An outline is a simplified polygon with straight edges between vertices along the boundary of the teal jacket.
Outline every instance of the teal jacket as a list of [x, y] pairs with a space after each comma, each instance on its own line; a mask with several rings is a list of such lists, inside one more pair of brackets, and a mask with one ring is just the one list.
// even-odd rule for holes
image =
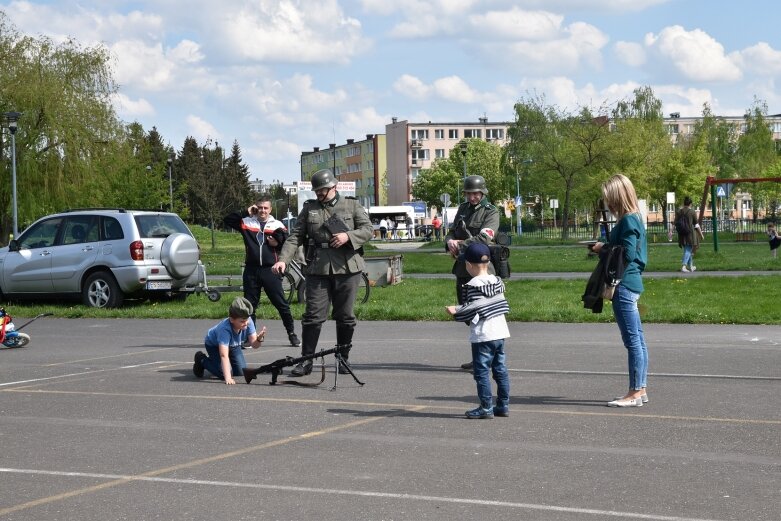
[[646, 233], [640, 214], [626, 214], [611, 230], [609, 241], [610, 245], [620, 245], [624, 246], [625, 268], [621, 285], [633, 292], [639, 294], [643, 292], [642, 274], [647, 263], [647, 248]]

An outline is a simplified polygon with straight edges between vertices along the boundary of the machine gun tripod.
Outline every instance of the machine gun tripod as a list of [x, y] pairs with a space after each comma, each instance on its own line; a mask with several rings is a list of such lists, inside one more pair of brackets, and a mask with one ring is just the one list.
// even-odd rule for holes
[[336, 345], [333, 349], [322, 350], [318, 352], [296, 358], [289, 357], [289, 356], [261, 366], [255, 369], [243, 368], [243, 374], [247, 385], [260, 374], [271, 374], [270, 386], [278, 384], [278, 376], [282, 373], [284, 368], [294, 366], [300, 363], [318, 358], [323, 358], [321, 380], [316, 383], [302, 383], [298, 381], [290, 380], [284, 380], [280, 383], [312, 387], [320, 385], [325, 379], [325, 355], [335, 354], [335, 369], [334, 384], [331, 390], [335, 390], [337, 387], [339, 371], [340, 367], [347, 371], [360, 386], [364, 385], [364, 382], [360, 381], [351, 368], [344, 357], [349, 351], [352, 346], [349, 344], [345, 345]]

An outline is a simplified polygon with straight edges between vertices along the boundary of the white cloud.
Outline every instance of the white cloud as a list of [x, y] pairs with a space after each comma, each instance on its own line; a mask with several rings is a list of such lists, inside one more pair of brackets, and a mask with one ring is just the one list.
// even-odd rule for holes
[[245, 3], [242, 8], [229, 11], [219, 19], [218, 30], [232, 52], [238, 53], [239, 59], [243, 58], [262, 61], [304, 63], [330, 62], [345, 63], [371, 43], [362, 35], [360, 23], [357, 19], [345, 16], [336, 0], [324, 0], [320, 2], [309, 2], [289, 0], [274, 1], [263, 0], [259, 2]]
[[741, 79], [742, 75], [740, 69], [726, 56], [722, 45], [705, 32], [699, 29], [688, 31], [678, 25], [664, 28], [658, 35], [649, 32], [645, 38], [645, 45], [671, 64], [679, 73], [689, 80], [709, 82], [718, 81], [736, 81]]
[[365, 134], [371, 134], [384, 133], [385, 125], [390, 121], [390, 116], [379, 114], [374, 107], [366, 107], [356, 111], [349, 111], [344, 114], [342, 123], [346, 133], [346, 138], [352, 138], [357, 141], [365, 139]]
[[781, 51], [776, 50], [764, 41], [740, 51], [730, 54], [731, 58], [742, 67], [744, 71], [750, 71], [762, 76], [776, 76], [781, 74]]
[[507, 11], [490, 11], [480, 14], [469, 15], [469, 23], [476, 32], [489, 36], [493, 39], [504, 39], [542, 41], [555, 38], [559, 35], [564, 16], [545, 11], [526, 11], [514, 7]]
[[633, 67], [638, 67], [646, 63], [646, 55], [645, 50], [642, 45], [632, 42], [618, 41], [614, 46], [614, 51], [619, 61]]
[[191, 114], [186, 117], [186, 121], [188, 129], [188, 134], [200, 142], [205, 142], [209, 139], [218, 141], [221, 139], [221, 135], [212, 124], [197, 116]]
[[197, 43], [190, 40], [182, 40], [177, 46], [170, 50], [167, 54], [170, 59], [175, 62], [192, 64], [193, 63], [197, 63], [203, 60], [204, 56], [201, 52], [200, 47]]
[[399, 93], [418, 101], [423, 101], [428, 97], [431, 91], [431, 88], [423, 83], [419, 78], [406, 74], [404, 74], [393, 83], [393, 89]]
[[141, 98], [136, 100], [131, 100], [126, 94], [118, 93], [113, 96], [112, 104], [119, 115], [122, 119], [131, 120], [137, 119], [143, 117], [148, 117], [153, 116], [157, 113], [151, 103], [145, 99]]
[[464, 80], [455, 75], [435, 80], [433, 84], [433, 90], [442, 99], [449, 101], [461, 103], [471, 103], [478, 102], [480, 97], [479, 93], [471, 88]]

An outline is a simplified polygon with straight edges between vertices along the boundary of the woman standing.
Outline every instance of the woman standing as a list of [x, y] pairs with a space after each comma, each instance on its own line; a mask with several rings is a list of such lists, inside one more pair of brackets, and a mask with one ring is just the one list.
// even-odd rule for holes
[[[642, 274], [647, 262], [647, 250], [646, 235], [635, 190], [630, 180], [625, 175], [617, 174], [606, 181], [602, 186], [603, 199], [610, 212], [616, 216], [617, 222], [610, 234], [608, 244], [612, 246], [623, 246], [624, 252], [625, 269], [620, 284], [616, 287], [612, 303], [614, 313], [628, 357], [629, 388], [626, 394], [607, 403], [611, 407], [639, 407], [648, 401], [646, 386], [648, 362], [648, 353], [637, 303], [643, 290]], [[598, 252], [604, 245], [598, 242], [593, 249]]]

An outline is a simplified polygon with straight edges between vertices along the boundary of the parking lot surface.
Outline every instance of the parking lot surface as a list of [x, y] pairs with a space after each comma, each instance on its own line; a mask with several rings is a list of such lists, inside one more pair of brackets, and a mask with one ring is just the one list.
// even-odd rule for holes
[[[325, 383], [313, 388], [269, 384], [267, 374], [250, 384], [227, 385], [215, 379], [195, 379], [191, 360], [212, 320], [77, 320], [44, 318], [27, 327], [32, 343], [23, 349], [0, 351], [0, 520], [420, 520], [524, 519], [541, 520], [641, 519], [660, 520], [778, 520], [781, 516], [781, 326], [645, 325], [650, 357], [648, 404], [640, 408], [612, 409], [604, 404], [627, 390], [626, 356], [615, 324], [511, 323], [507, 347], [512, 399], [510, 417], [468, 421], [463, 413], [477, 404], [472, 375], [457, 368], [469, 359], [467, 327], [449, 322], [360, 322], [350, 360], [364, 387], [342, 375], [334, 391], [333, 358], [328, 359]], [[260, 351], [245, 352], [251, 367], [299, 352], [288, 345], [281, 322], [270, 320], [268, 339]], [[325, 324], [319, 348], [334, 347], [333, 322]]]

